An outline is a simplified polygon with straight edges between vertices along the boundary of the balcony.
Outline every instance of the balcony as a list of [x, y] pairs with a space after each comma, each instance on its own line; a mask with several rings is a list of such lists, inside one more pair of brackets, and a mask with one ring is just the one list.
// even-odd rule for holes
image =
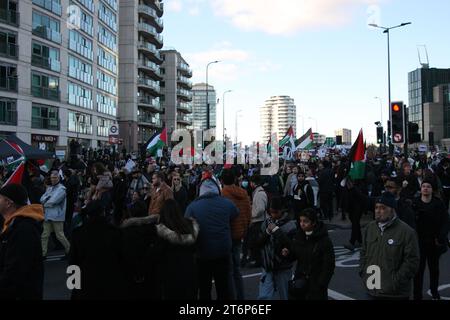
[[157, 82], [150, 79], [143, 78], [139, 78], [138, 81], [138, 87], [142, 88], [140, 89], [145, 89], [150, 90], [157, 95], [160, 95], [160, 86]]
[[37, 86], [32, 86], [32, 95], [35, 97], [51, 100], [56, 101], [60, 101], [60, 90], [58, 89], [54, 89]]
[[143, 37], [144, 36], [159, 49], [161, 49], [163, 45], [163, 37], [157, 32], [156, 28], [146, 23], [142, 22], [138, 24], [138, 31], [142, 33]]
[[59, 130], [59, 122], [57, 119], [53, 119], [36, 117], [32, 117], [32, 128], [38, 129], [55, 130]]
[[190, 101], [192, 101], [192, 96], [193, 96], [192, 92], [187, 90], [181, 89], [177, 89], [177, 95], [185, 100]]
[[149, 115], [140, 115], [142, 116], [138, 116], [138, 121], [140, 125], [152, 126], [155, 127], [159, 128], [162, 127], [162, 123], [161, 119], [158, 119]]
[[191, 121], [190, 117], [186, 116], [177, 116], [177, 122], [182, 124], [191, 125], [192, 123], [192, 119]]
[[61, 38], [62, 40], [61, 33], [60, 33], [53, 30], [44, 26], [37, 26], [37, 27], [33, 29], [33, 34], [35, 35], [54, 42], [60, 44], [61, 44]]
[[156, 46], [148, 42], [144, 41], [140, 41], [138, 44], [138, 50], [140, 50], [144, 53], [147, 53], [146, 57], [150, 58], [153, 62], [160, 64], [164, 61], [163, 60], [160, 54], [159, 50], [156, 49]]
[[33, 0], [32, 2], [37, 5], [59, 16], [61, 16], [62, 12], [62, 6], [58, 3], [54, 1], [50, 0]]
[[192, 105], [187, 103], [186, 103], [181, 102], [177, 103], [177, 109], [182, 112], [187, 113], [192, 113]]
[[52, 59], [48, 57], [44, 57], [37, 55], [32, 54], [32, 65], [35, 66], [43, 68], [57, 72], [60, 72], [61, 67], [60, 65], [60, 61], [57, 61]]
[[188, 65], [183, 63], [181, 63], [177, 65], [178, 70], [187, 77], [190, 78], [192, 77], [192, 72]]
[[0, 56], [13, 59], [17, 59], [18, 58], [19, 50], [19, 46], [15, 44], [9, 43], [0, 43]]
[[152, 111], [157, 112], [159, 113], [163, 111], [163, 110], [162, 106], [160, 102], [152, 98], [148, 97], [141, 97], [139, 98], [138, 99], [138, 106], [150, 109]]
[[18, 12], [10, 10], [0, 9], [0, 23], [3, 23], [8, 24], [14, 26], [19, 26], [20, 22], [20, 15]]
[[117, 22], [115, 21], [110, 17], [106, 15], [103, 11], [99, 11], [98, 15], [101, 21], [103, 22], [111, 28], [112, 30], [117, 31]]
[[2, 109], [4, 110], [0, 110], [0, 125], [4, 125], [17, 126], [17, 111], [13, 111]]
[[151, 4], [155, 9], [157, 13], [157, 16], [160, 17], [163, 15], [164, 11], [164, 4], [162, 2], [158, 1], [150, 1]]
[[163, 80], [162, 79], [160, 68], [158, 65], [150, 61], [148, 61], [144, 59], [140, 59], [138, 63], [138, 69], [140, 69], [148, 73], [150, 73], [151, 76], [159, 80]]
[[151, 7], [144, 4], [140, 4], [138, 7], [138, 13], [142, 15], [150, 21], [160, 34], [163, 30], [163, 23], [162, 19], [158, 17], [156, 10], [152, 9]]
[[11, 77], [4, 77], [0, 78], [0, 90], [8, 91], [13, 92], [18, 92], [18, 79], [19, 78], [10, 76]]
[[182, 76], [178, 76], [178, 78], [177, 80], [179, 84], [188, 89], [192, 89], [192, 83], [189, 79], [189, 78]]

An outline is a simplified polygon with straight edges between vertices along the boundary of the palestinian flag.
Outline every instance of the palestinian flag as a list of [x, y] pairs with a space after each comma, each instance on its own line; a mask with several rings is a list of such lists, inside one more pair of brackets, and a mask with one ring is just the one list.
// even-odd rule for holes
[[296, 150], [309, 150], [313, 149], [313, 135], [311, 127], [305, 134], [296, 141]]
[[349, 174], [352, 180], [360, 180], [364, 179], [365, 175], [365, 148], [362, 129], [361, 129], [357, 138], [350, 151], [349, 156], [350, 163]]
[[25, 169], [25, 163], [23, 160], [20, 165], [19, 165], [8, 179], [3, 185], [2, 187], [3, 187], [9, 184], [22, 184], [22, 180]]
[[286, 159], [287, 160], [291, 160], [293, 157], [293, 153], [295, 150], [295, 143], [294, 141], [295, 137], [293, 128], [290, 126], [285, 136], [279, 143], [279, 150], [282, 155], [282, 157]]
[[160, 133], [156, 133], [150, 138], [146, 144], [147, 145], [146, 149], [149, 154], [154, 157], [157, 155], [158, 150], [164, 149], [163, 148], [166, 144], [167, 146], [167, 131], [165, 127]]
[[292, 127], [293, 126], [290, 126], [284, 138], [279, 142], [279, 146], [280, 148], [284, 148], [289, 142], [294, 146], [295, 146], [294, 141], [294, 131]]

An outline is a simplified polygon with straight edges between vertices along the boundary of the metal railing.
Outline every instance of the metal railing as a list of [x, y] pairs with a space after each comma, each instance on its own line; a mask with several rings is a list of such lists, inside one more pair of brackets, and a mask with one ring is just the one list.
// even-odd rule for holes
[[18, 90], [18, 79], [19, 78], [10, 76], [8, 77], [1, 77], [0, 80], [0, 89], [8, 91], [17, 92]]
[[18, 58], [19, 50], [19, 46], [15, 44], [9, 43], [0, 43], [0, 55], [7, 57], [14, 58]]
[[54, 89], [37, 86], [32, 86], [32, 95], [35, 97], [58, 101], [60, 100], [60, 90], [58, 89]]

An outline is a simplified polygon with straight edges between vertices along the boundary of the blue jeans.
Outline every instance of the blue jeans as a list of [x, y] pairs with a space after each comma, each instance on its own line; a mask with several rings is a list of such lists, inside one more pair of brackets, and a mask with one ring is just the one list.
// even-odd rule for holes
[[259, 288], [259, 300], [275, 300], [276, 298], [275, 292], [280, 300], [288, 300], [288, 283], [291, 279], [293, 273], [291, 269], [276, 271], [268, 272], [263, 269], [260, 281]]
[[231, 287], [233, 291], [233, 298], [237, 300], [244, 300], [244, 295], [243, 280], [240, 268], [240, 258], [242, 250], [242, 240], [233, 240], [232, 245], [232, 268], [230, 273], [230, 277]]

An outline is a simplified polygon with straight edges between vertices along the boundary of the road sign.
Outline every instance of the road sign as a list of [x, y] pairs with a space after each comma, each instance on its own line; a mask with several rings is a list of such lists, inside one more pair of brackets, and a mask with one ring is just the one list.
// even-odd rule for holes
[[109, 130], [109, 135], [111, 136], [115, 136], [119, 135], [119, 130], [118, 125], [114, 124], [112, 125], [111, 126]]
[[401, 143], [405, 142], [403, 140], [403, 135], [399, 133], [398, 133], [394, 135], [394, 143]]
[[118, 138], [113, 136], [109, 136], [109, 144], [117, 144], [119, 143], [119, 139]]

